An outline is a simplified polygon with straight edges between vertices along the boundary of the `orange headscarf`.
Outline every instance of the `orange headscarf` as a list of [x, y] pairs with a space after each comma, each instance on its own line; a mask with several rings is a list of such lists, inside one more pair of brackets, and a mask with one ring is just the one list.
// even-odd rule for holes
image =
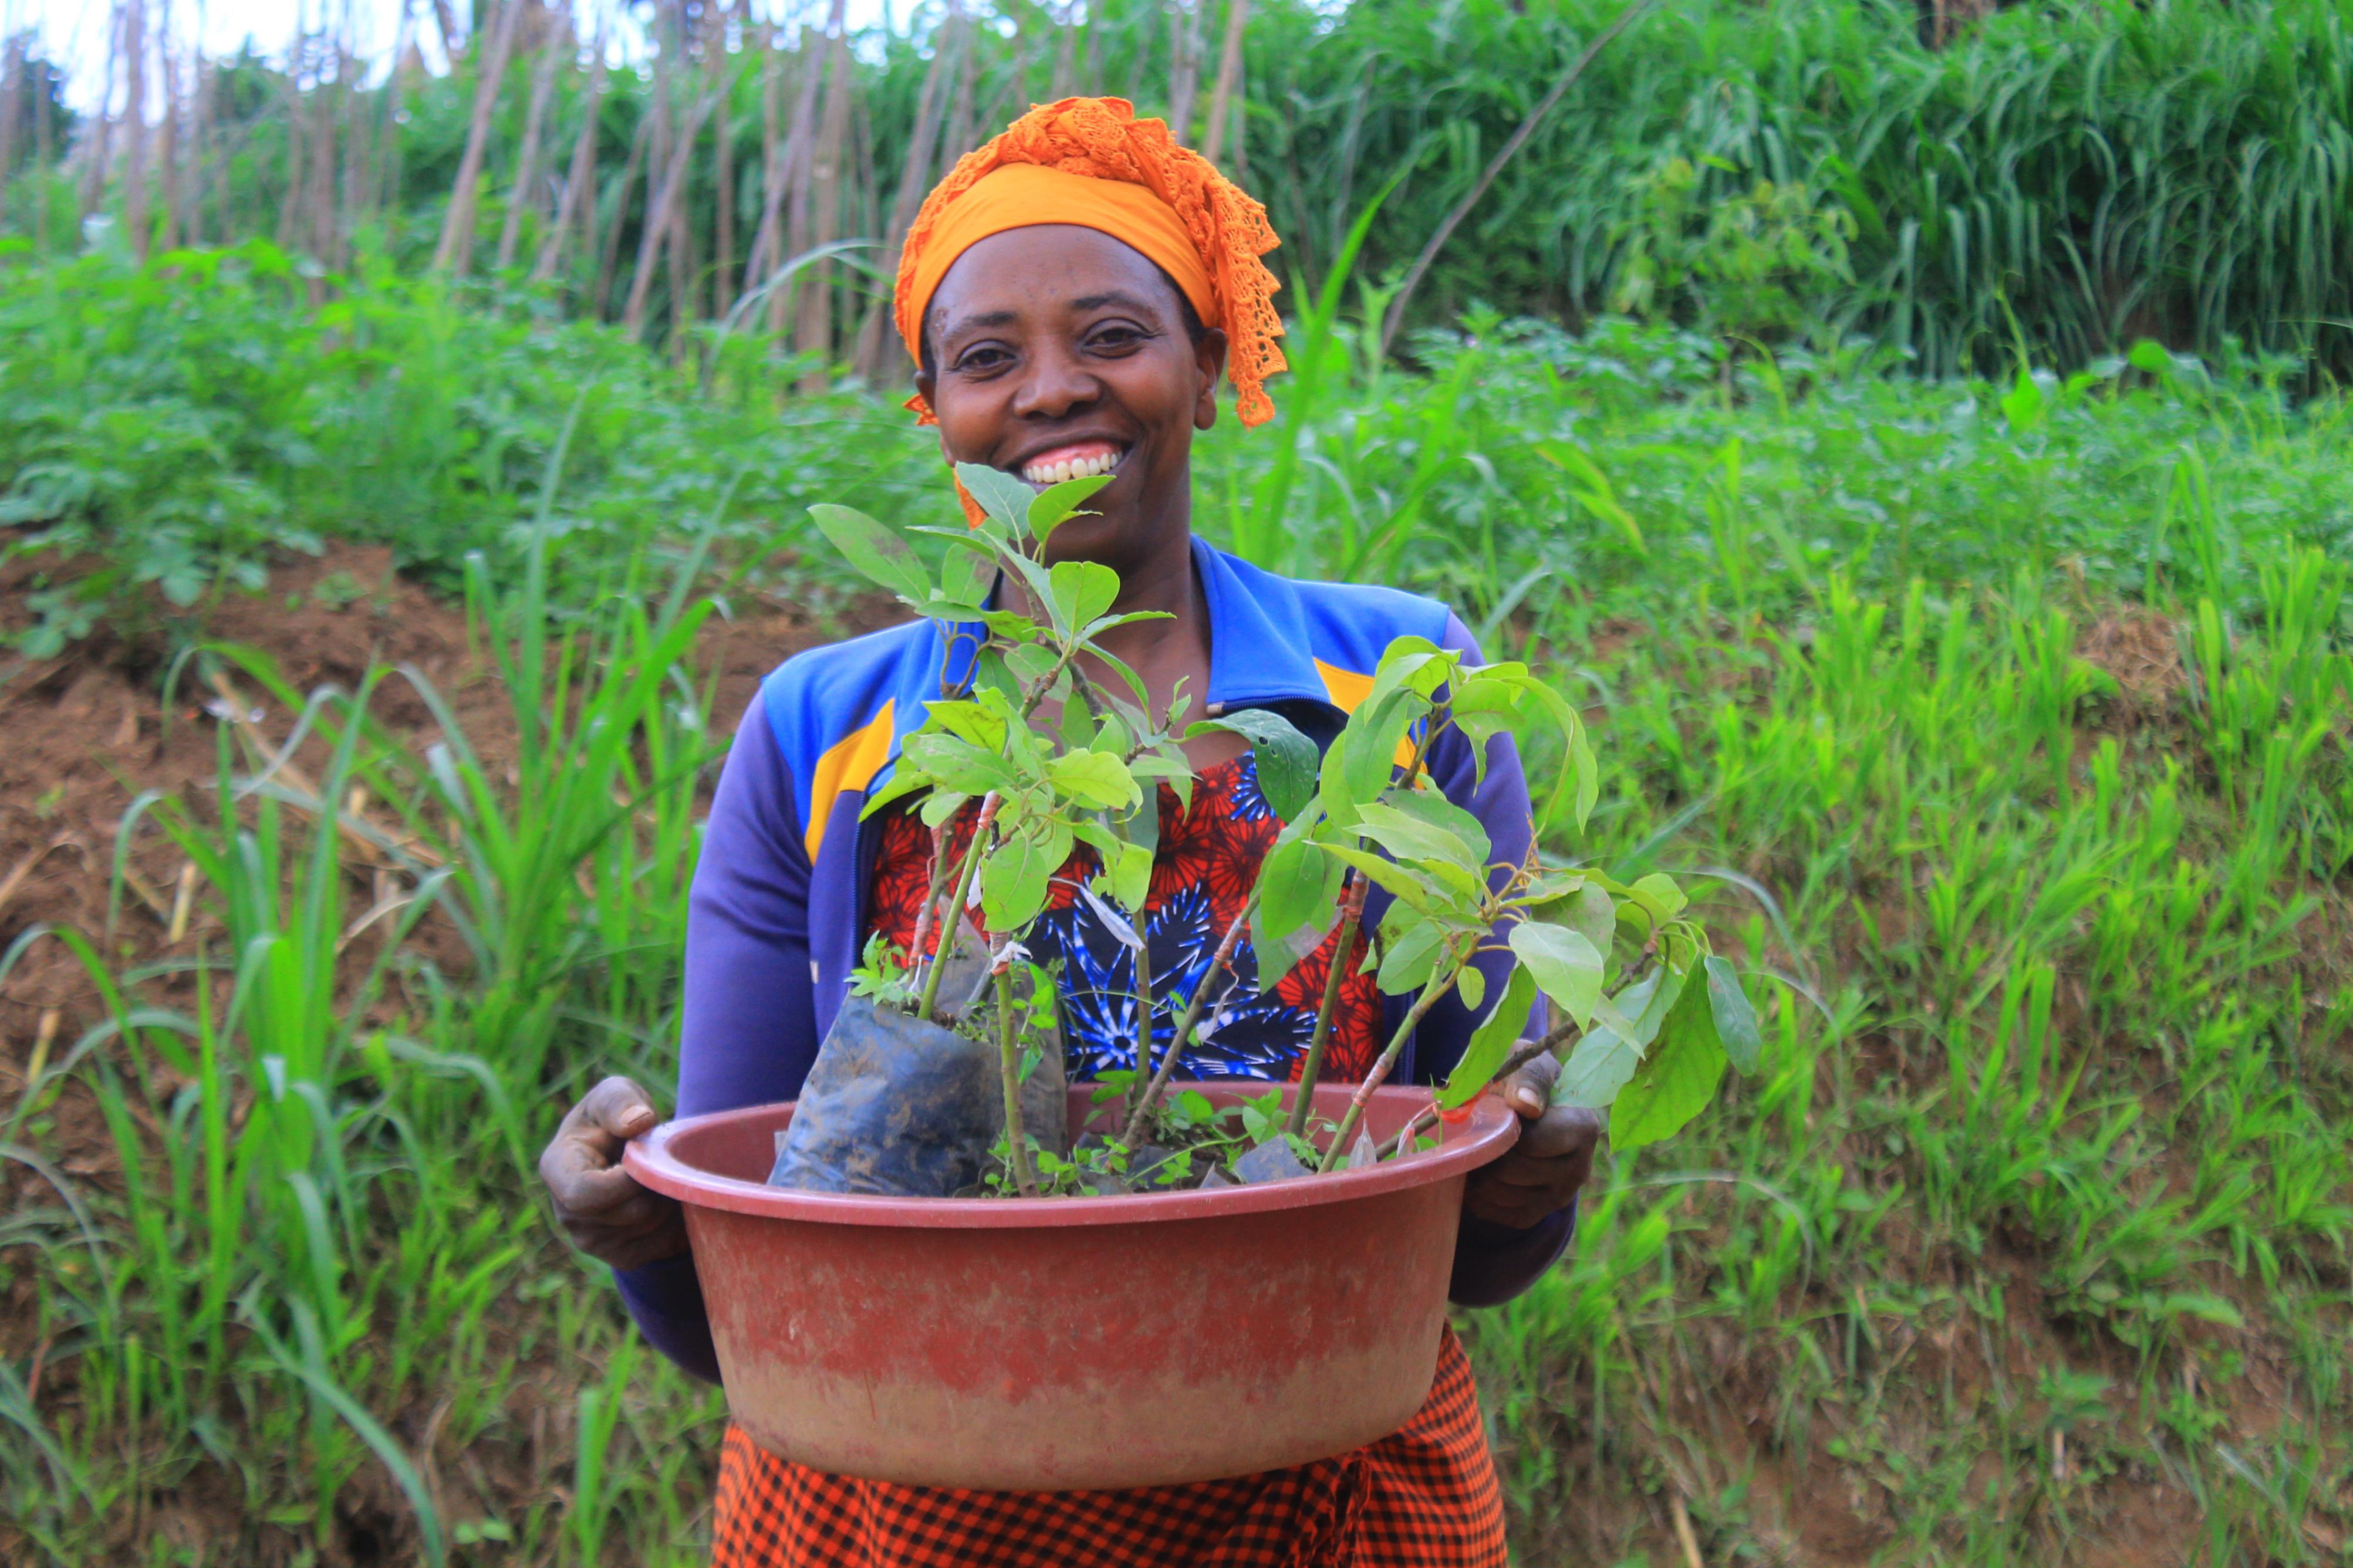
[[[1276, 342], [1283, 331], [1271, 300], [1279, 284], [1260, 258], [1278, 246], [1263, 207], [1195, 153], [1177, 144], [1164, 121], [1137, 119], [1124, 100], [1073, 98], [1032, 108], [996, 138], [964, 157], [926, 197], [906, 237], [897, 278], [894, 305], [897, 326], [911, 353], [920, 361], [923, 316], [941, 279], [965, 249], [993, 234], [1031, 225], [1065, 224], [1096, 229], [1125, 242], [1155, 262], [1176, 282], [1204, 323], [1225, 331], [1229, 342], [1229, 373], [1238, 394], [1238, 416], [1246, 427], [1264, 423], [1273, 413], [1262, 382], [1286, 365]], [[924, 425], [936, 422], [920, 395], [906, 404]]]

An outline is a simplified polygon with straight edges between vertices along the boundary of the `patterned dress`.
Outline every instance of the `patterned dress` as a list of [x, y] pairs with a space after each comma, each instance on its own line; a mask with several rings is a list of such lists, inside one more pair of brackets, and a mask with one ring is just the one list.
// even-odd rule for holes
[[[1300, 1467], [1189, 1485], [1103, 1492], [1002, 1493], [914, 1487], [836, 1476], [775, 1458], [732, 1427], [725, 1441], [714, 1510], [714, 1568], [1503, 1568], [1506, 1559], [1501, 1500], [1467, 1360], [1448, 1330], [1429, 1400], [1406, 1427], [1361, 1449]], [[1165, 1049], [1182, 1003], [1198, 986], [1281, 826], [1261, 795], [1248, 755], [1199, 773], [1188, 809], [1162, 785], [1160, 838], [1141, 928], [1149, 957], [1155, 1050]], [[1092, 850], [1081, 847], [1054, 883], [1049, 909], [1024, 940], [1039, 962], [1060, 961], [1069, 1070], [1075, 1079], [1135, 1064], [1135, 956], [1077, 891], [1098, 869]], [[1262, 997], [1247, 937], [1236, 950], [1234, 984], [1217, 992], [1208, 1037], [1185, 1056], [1181, 1075], [1283, 1080], [1298, 1076], [1336, 942], [1335, 930]], [[932, 834], [911, 816], [893, 816], [881, 829], [869, 930], [907, 948], [931, 871]], [[1381, 998], [1372, 980], [1350, 964], [1326, 1051], [1332, 1081], [1360, 1079], [1380, 1051]], [[971, 810], [953, 828], [951, 853], [969, 844]]]
[[[1225, 931], [1244, 907], [1262, 860], [1282, 826], [1260, 793], [1253, 758], [1246, 754], [1198, 774], [1188, 809], [1166, 784], [1160, 785], [1160, 837], [1140, 931], [1149, 954], [1155, 1061], [1167, 1044], [1185, 1003], [1201, 984]], [[1068, 1073], [1075, 1080], [1135, 1066], [1136, 955], [1079, 893], [1101, 868], [1097, 852], [1082, 844], [1051, 884], [1049, 905], [1024, 939], [1035, 961], [1060, 964]], [[1246, 934], [1233, 954], [1231, 977], [1219, 980], [1178, 1074], [1198, 1079], [1295, 1079], [1302, 1068], [1338, 938], [1335, 929], [1265, 995], [1259, 994], [1257, 960]], [[891, 816], [882, 826], [869, 929], [905, 951], [931, 875], [932, 836], [912, 814]], [[1335, 1014], [1325, 1073], [1332, 1082], [1361, 1079], [1378, 1056], [1381, 1000], [1373, 978], [1351, 965]], [[950, 854], [960, 858], [968, 845], [976, 806], [968, 806], [951, 829]], [[1366, 940], [1359, 932], [1353, 957], [1360, 963]], [[968, 918], [986, 932], [976, 909]]]

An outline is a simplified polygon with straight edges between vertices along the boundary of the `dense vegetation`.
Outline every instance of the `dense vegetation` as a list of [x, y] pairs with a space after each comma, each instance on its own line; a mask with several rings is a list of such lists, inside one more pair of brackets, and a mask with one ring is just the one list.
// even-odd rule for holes
[[[2348, 1140], [2345, 877], [2353, 845], [2344, 596], [2353, 509], [2340, 400], [2293, 405], [2248, 366], [2221, 376], [2150, 348], [2094, 374], [1922, 385], [1851, 365], [1744, 360], [1675, 329], [1479, 321], [1417, 342], [1427, 376], [1340, 366], [1361, 334], [1335, 328], [1270, 433], [1217, 432], [1199, 476], [1207, 527], [1290, 567], [1416, 583], [1461, 603], [1496, 648], [1531, 654], [1594, 714], [1610, 778], [1590, 838], [1553, 848], [1670, 868], [1698, 884], [1772, 997], [1778, 1068], [1675, 1143], [1607, 1169], [1575, 1264], [1475, 1331], [1524, 1550], [1542, 1563], [1662, 1552], [1679, 1509], [1709, 1555], [1862, 1542], [1928, 1562], [2051, 1561], [2127, 1499], [2157, 1539], [2198, 1525], [2197, 1562], [2301, 1561], [2342, 1523]], [[248, 656], [210, 652], [269, 715], [223, 727], [219, 793], [139, 803], [116, 840], [126, 865], [191, 866], [196, 913], [175, 942], [125, 891], [116, 934], [18, 932], [11, 965], [72, 942], [90, 965], [89, 1007], [30, 1062], [7, 1136], [29, 1168], [2, 1258], [28, 1321], [0, 1363], [8, 1507], [23, 1548], [64, 1562], [122, 1561], [133, 1522], [174, 1495], [216, 1499], [203, 1548], [156, 1536], [149, 1562], [279, 1561], [448, 1548], [462, 1560], [692, 1562], [717, 1405], [630, 1348], [610, 1294], [516, 1198], [554, 1107], [597, 1071], [670, 1075], [677, 946], [697, 795], [724, 741], [691, 651], [712, 582], [844, 603], [791, 511], [807, 495], [857, 492], [906, 520], [943, 505], [930, 440], [866, 399], [738, 405], [596, 329], [515, 326], [394, 280], [352, 284], [322, 308], [268, 249], [135, 272], [102, 258], [11, 274], [4, 306], [16, 549], [68, 544], [45, 589], [87, 616], [15, 620], [38, 679], [94, 625], [193, 649], [206, 605], [320, 538], [394, 538], [417, 572], [470, 593], [499, 710], [414, 732], [362, 719], [406, 679], [304, 700]], [[106, 1174], [67, 1176], [40, 1152], [94, 1119], [103, 1120]], [[301, 715], [315, 732], [307, 778], [242, 785]], [[315, 814], [361, 787], [340, 836]], [[383, 416], [396, 374], [409, 420]]]
[[[144, 245], [265, 236], [342, 268], [362, 255], [536, 284], [544, 301], [679, 342], [765, 321], [876, 373], [896, 370], [872, 311], [873, 270], [945, 162], [1029, 101], [1076, 90], [1119, 92], [1216, 142], [1271, 208], [1294, 281], [1319, 283], [1377, 198], [1359, 277], [1394, 281], [1547, 90], [1623, 11], [1622, 0], [1258, 2], [1227, 55], [1230, 0], [1096, 0], [1075, 26], [1063, 10], [1019, 3], [977, 18], [958, 0], [853, 34], [836, 7], [679, 1], [628, 25], [519, 0], [452, 31], [458, 69], [427, 77], [404, 29], [401, 68], [382, 79], [355, 65], [343, 31], [303, 36], [288, 68], [250, 55], [168, 68], [167, 12], [142, 8], [151, 129], [53, 126], [37, 53], [0, 77], [0, 173], [15, 167], [0, 225], [54, 252], [79, 243], [85, 216], [105, 214]], [[1957, 32], [1938, 19], [1990, 9], [1976, 0], [1708, 0], [1647, 10], [1571, 84], [1440, 253], [1409, 314], [1438, 324], [1475, 305], [1572, 321], [1613, 310], [1780, 342], [1867, 333], [1937, 374], [1995, 371], [2017, 353], [2071, 370], [2146, 336], [2211, 357], [2231, 343], [2353, 364], [2353, 51], [2337, 0], [2063, 2], [1996, 12]], [[631, 68], [604, 71], [586, 58], [619, 27], [643, 41]]]
[[[1394, 358], [1376, 349], [1386, 284], [1608, 7], [1259, 7], [1247, 37], [1247, 156], [1303, 271], [1274, 426], [1210, 432], [1196, 476], [1202, 530], [1278, 569], [1422, 588], [1586, 708], [1606, 773], [1591, 827], [1546, 848], [1683, 879], [1767, 1005], [1769, 1066], [1670, 1144], [1602, 1162], [1574, 1259], [1507, 1310], [1465, 1316], [1525, 1563], [2325, 1563], [2353, 1539], [2353, 1074], [2352, 402], [2328, 389], [2327, 318], [2347, 315], [2344, 46], [2335, 6], [2158, 5], [2004, 12], [1928, 48], [1910, 11], [1780, 1], [1657, 11], [1594, 64], [1440, 258]], [[721, 1405], [638, 1346], [607, 1283], [544, 1225], [531, 1162], [562, 1103], [600, 1072], [672, 1077], [679, 943], [700, 807], [744, 690], [719, 679], [720, 634], [824, 636], [872, 612], [802, 520], [809, 501], [847, 499], [899, 523], [948, 514], [934, 439], [849, 371], [867, 300], [839, 268], [818, 331], [709, 286], [676, 333], [661, 279], [626, 323], [638, 256], [712, 283], [720, 224], [704, 140], [683, 250], [643, 247], [637, 130], [721, 77], [733, 114], [736, 285], [758, 202], [766, 75], [786, 121], [821, 35], [772, 54], [726, 11], [733, 46], [613, 79], [598, 113], [596, 223], [542, 283], [494, 262], [534, 77], [519, 60], [495, 109], [474, 246], [434, 268], [481, 60], [344, 93], [322, 44], [300, 86], [250, 58], [181, 76], [192, 113], [135, 256], [122, 164], [46, 166], [19, 96], [0, 268], [0, 721], [16, 754], [57, 726], [99, 764], [0, 797], [0, 1557], [57, 1563], [699, 1563]], [[1071, 36], [1024, 6], [935, 80], [943, 141], [1053, 79], [1166, 100], [1168, 11], [1112, 5]], [[934, 36], [849, 40], [862, 148], [829, 239], [885, 232]], [[345, 577], [355, 546], [388, 547], [444, 643], [290, 685], [273, 616], [400, 646], [391, 589]], [[585, 80], [556, 53], [542, 137], [561, 153]], [[164, 744], [196, 748], [195, 788], [138, 771]], [[561, 182], [541, 182], [512, 252], [533, 259]], [[329, 148], [329, 202], [289, 201]], [[48, 94], [50, 152], [80, 145]], [[1369, 210], [1356, 279], [1336, 262]]]

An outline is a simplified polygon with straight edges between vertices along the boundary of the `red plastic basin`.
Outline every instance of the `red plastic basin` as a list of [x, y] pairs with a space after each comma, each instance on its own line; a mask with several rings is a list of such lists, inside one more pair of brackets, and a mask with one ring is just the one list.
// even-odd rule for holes
[[[641, 1184], [682, 1201], [733, 1418], [770, 1452], [832, 1472], [913, 1484], [1009, 1490], [1097, 1489], [1168, 1484], [1253, 1473], [1341, 1453], [1395, 1431], [1417, 1412], [1431, 1386], [1466, 1175], [1505, 1152], [1518, 1134], [1517, 1117], [1490, 1094], [1432, 1150], [1356, 1172], [1236, 1188], [1111, 1197], [972, 1200], [880, 1198], [771, 1188], [764, 1184], [790, 1103], [670, 1121], [628, 1147], [625, 1165]], [[1384, 1141], [1430, 1100], [1427, 1089], [1382, 1088], [1368, 1109], [1368, 1128]], [[1318, 1111], [1337, 1121], [1353, 1086], [1319, 1087]], [[1220, 1104], [1245, 1098], [1250, 1085], [1189, 1084]], [[1091, 1109], [1085, 1087], [1072, 1090], [1072, 1126]]]

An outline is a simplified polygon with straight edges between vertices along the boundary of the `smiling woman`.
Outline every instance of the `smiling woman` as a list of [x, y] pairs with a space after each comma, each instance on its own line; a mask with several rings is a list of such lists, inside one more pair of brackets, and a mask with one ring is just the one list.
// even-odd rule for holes
[[[1048, 538], [1046, 555], [1113, 568], [1119, 613], [1153, 612], [1099, 638], [1176, 721], [1265, 708], [1328, 745], [1394, 639], [1416, 637], [1477, 659], [1468, 633], [1445, 606], [1386, 588], [1286, 581], [1204, 545], [1190, 531], [1191, 439], [1219, 417], [1218, 382], [1229, 375], [1246, 426], [1271, 416], [1262, 379], [1282, 366], [1263, 209], [1121, 100], [1074, 100], [1038, 108], [956, 166], [912, 226], [898, 280], [897, 321], [917, 369], [914, 412], [938, 426], [944, 458], [993, 468], [1039, 489], [1082, 475], [1113, 478]], [[908, 736], [945, 692], [938, 635], [928, 621], [800, 655], [776, 670], [745, 716], [712, 805], [690, 915], [678, 1110], [684, 1116], [795, 1098], [870, 940], [924, 957], [943, 940], [917, 913], [956, 844], [984, 827], [979, 801], [931, 832], [898, 799], [869, 814]], [[1424, 1407], [1400, 1430], [1357, 1450], [1283, 1470], [1130, 1491], [1015, 1494], [919, 1488], [818, 1472], [729, 1434], [713, 1518], [718, 1568], [1112, 1562], [1147, 1565], [1496, 1568], [1505, 1561], [1501, 1503], [1467, 1363], [1449, 1333]], [[1078, 897], [1097, 868], [1077, 848], [1027, 941], [1060, 975], [1066, 1067], [1078, 1079], [1181, 1061], [1184, 1078], [1297, 1081], [1314, 1059], [1332, 1081], [1366, 1079], [1385, 1039], [1411, 1039], [1395, 1079], [1436, 1083], [1459, 1061], [1482, 1013], [1453, 996], [1420, 1011], [1381, 993], [1365, 961], [1386, 895], [1345, 893], [1320, 942], [1261, 986], [1240, 915], [1278, 827], [1240, 736], [1215, 730], [1185, 743], [1193, 784], [1184, 799], [1162, 784], [1150, 890], [1133, 926], [1105, 927], [1099, 904]], [[613, 1264], [646, 1337], [690, 1371], [717, 1375], [710, 1323], [678, 1212], [617, 1168], [619, 1148], [658, 1121], [643, 1089], [608, 1079], [568, 1115], [541, 1163], [560, 1217], [579, 1246]], [[1524, 1290], [1566, 1247], [1600, 1123], [1595, 1112], [1549, 1107], [1555, 1062], [1541, 1056], [1503, 1089], [1523, 1122], [1517, 1144], [1467, 1185], [1451, 1285], [1457, 1303], [1488, 1305]], [[1413, 756], [1447, 799], [1478, 820], [1501, 887], [1534, 852], [1526, 784], [1508, 733], [1478, 744], [1450, 727]], [[1198, 994], [1216, 962], [1235, 978], [1211, 1027], [1182, 1039], [1170, 1004]], [[1512, 955], [1499, 939], [1478, 963], [1497, 996]], [[1219, 1324], [1200, 1324], [1202, 1353], [1215, 1355]], [[1011, 607], [1023, 584], [1000, 578], [998, 604]]]

